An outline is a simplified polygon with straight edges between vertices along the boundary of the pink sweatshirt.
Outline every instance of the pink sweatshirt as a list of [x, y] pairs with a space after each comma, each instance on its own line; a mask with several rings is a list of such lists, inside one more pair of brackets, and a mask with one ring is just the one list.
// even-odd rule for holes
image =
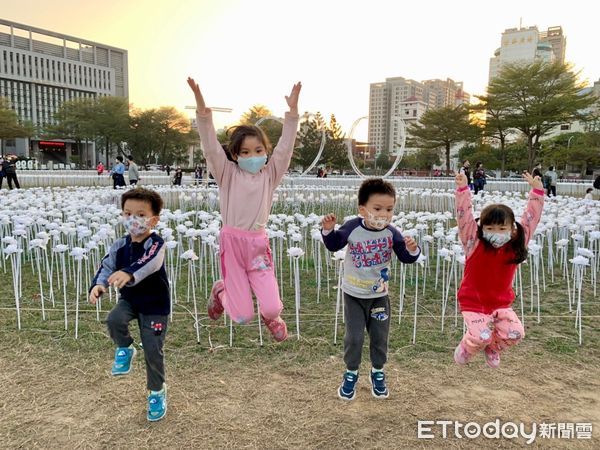
[[[511, 248], [506, 245], [496, 249], [488, 249], [482, 244], [477, 236], [477, 224], [473, 217], [470, 191], [466, 186], [456, 190], [456, 213], [460, 238], [466, 255], [465, 269], [464, 274], [458, 294], [458, 299], [462, 312], [473, 312], [489, 314], [498, 309], [511, 307], [515, 297], [512, 285], [517, 265], [511, 262], [514, 258], [514, 254]], [[520, 221], [525, 234], [525, 243], [528, 243], [536, 228], [541, 216], [544, 202], [544, 190], [532, 189], [529, 195], [527, 206]]]
[[299, 116], [286, 113], [281, 137], [264, 168], [256, 174], [252, 174], [242, 169], [235, 163], [227, 159], [225, 152], [218, 141], [212, 119], [212, 113], [209, 109], [205, 114], [197, 114], [197, 125], [208, 169], [213, 176], [219, 188], [220, 200], [220, 208], [223, 224], [245, 230], [259, 230], [265, 228], [271, 209], [274, 191], [281, 181], [289, 166], [293, 152], [298, 124]]

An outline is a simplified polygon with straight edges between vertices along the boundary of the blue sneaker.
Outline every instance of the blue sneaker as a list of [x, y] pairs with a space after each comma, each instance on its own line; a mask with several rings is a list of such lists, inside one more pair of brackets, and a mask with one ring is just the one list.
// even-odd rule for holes
[[349, 401], [355, 399], [355, 387], [359, 377], [358, 374], [355, 374], [349, 371], [346, 371], [343, 378], [343, 382], [338, 391], [338, 396], [343, 400]]
[[117, 376], [129, 374], [131, 370], [131, 364], [133, 359], [137, 352], [134, 346], [130, 345], [129, 347], [117, 347], [115, 351], [115, 355], [111, 373], [113, 376]]
[[151, 391], [148, 396], [148, 400], [147, 421], [157, 421], [162, 419], [166, 415], [167, 409], [167, 389], [166, 384], [163, 384], [163, 389], [160, 391]]
[[385, 376], [383, 371], [377, 371], [375, 372], [371, 371], [370, 379], [371, 381], [371, 389], [372, 395], [376, 398], [381, 399], [385, 399], [389, 397], [389, 392], [386, 386], [385, 380]]

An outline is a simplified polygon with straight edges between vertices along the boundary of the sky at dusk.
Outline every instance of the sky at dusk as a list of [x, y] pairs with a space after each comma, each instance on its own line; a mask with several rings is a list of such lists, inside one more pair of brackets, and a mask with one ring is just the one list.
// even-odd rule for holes
[[300, 111], [321, 112], [327, 119], [333, 112], [346, 132], [357, 118], [368, 114], [369, 84], [397, 76], [419, 80], [437, 78], [463, 81], [465, 90], [472, 94], [482, 94], [487, 83], [489, 59], [500, 45], [501, 33], [507, 28], [537, 25], [541, 32], [551, 26], [562, 26], [567, 39], [566, 57], [589, 83], [600, 79], [600, 40], [597, 35], [600, 3], [584, 1], [506, 1], [498, 2], [456, 0], [451, 2], [426, 0], [415, 2], [370, 0], [357, 1], [183, 0], [168, 1], [152, 0], [0, 0], [1, 18], [129, 50], [129, 101], [138, 108], [173, 106], [183, 111], [185, 106], [193, 104], [193, 97], [186, 83], [186, 77], [191, 74], [199, 83], [208, 105], [232, 108], [232, 113], [214, 113], [217, 126], [233, 123], [254, 104], [264, 104], [279, 116], [286, 110], [285, 98], [295, 81], [303, 81]]

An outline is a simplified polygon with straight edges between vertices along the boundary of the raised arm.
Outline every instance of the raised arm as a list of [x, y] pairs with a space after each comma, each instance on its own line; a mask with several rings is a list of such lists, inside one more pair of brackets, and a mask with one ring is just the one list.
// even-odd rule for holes
[[455, 194], [455, 200], [456, 218], [458, 226], [459, 236], [465, 252], [465, 256], [468, 257], [474, 249], [477, 242], [477, 224], [474, 219], [472, 209], [471, 194], [467, 184], [467, 176], [463, 173], [457, 173], [455, 176], [456, 189]]
[[298, 113], [298, 101], [300, 92], [302, 87], [301, 82], [297, 82], [293, 87], [289, 96], [285, 97], [290, 110], [285, 115], [284, 123], [281, 137], [273, 151], [273, 153], [268, 165], [273, 181], [273, 186], [276, 187], [279, 183], [288, 169], [293, 153], [295, 140], [296, 138], [299, 118]]
[[544, 195], [543, 184], [539, 176], [534, 177], [527, 172], [524, 172], [523, 177], [529, 183], [532, 188], [529, 194], [529, 200], [521, 218], [520, 223], [523, 226], [525, 234], [525, 242], [527, 243], [535, 231], [541, 217], [545, 197]]
[[216, 182], [220, 185], [226, 165], [228, 162], [227, 157], [221, 145], [218, 141], [212, 118], [212, 111], [206, 105], [202, 94], [198, 85], [193, 78], [188, 77], [187, 82], [194, 94], [196, 102], [196, 113], [197, 125], [202, 147], [209, 171], [213, 174]]

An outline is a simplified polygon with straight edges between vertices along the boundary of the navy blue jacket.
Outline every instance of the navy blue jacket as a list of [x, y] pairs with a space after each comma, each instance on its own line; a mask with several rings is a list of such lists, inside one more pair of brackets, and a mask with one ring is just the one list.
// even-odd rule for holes
[[118, 239], [111, 247], [107, 255], [103, 258], [101, 265], [94, 278], [90, 290], [96, 285], [102, 285], [108, 288], [108, 279], [112, 273], [120, 270], [132, 275], [133, 279], [120, 290], [121, 299], [130, 302], [135, 312], [151, 315], [168, 315], [170, 311], [170, 298], [168, 277], [164, 266], [165, 248], [163, 239], [155, 233], [151, 233], [143, 242], [132, 242], [130, 235]]

